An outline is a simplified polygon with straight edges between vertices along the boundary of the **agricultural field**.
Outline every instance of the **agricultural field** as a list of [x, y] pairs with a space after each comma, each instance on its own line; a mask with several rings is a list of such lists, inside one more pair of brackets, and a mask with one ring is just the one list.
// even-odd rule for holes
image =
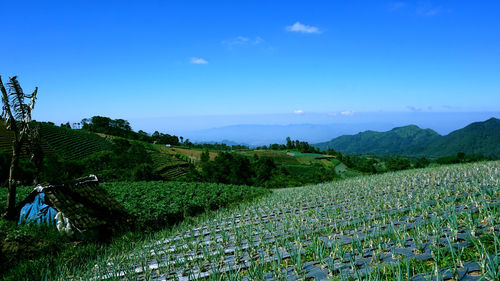
[[297, 165], [301, 163], [294, 157], [286, 154], [286, 151], [266, 150], [254, 150], [246, 151], [248, 150], [244, 150], [237, 153], [251, 157], [255, 155], [259, 157], [267, 157], [273, 159], [273, 160], [276, 164], [287, 165]]
[[[135, 245], [135, 240], [141, 240], [160, 229], [168, 228], [181, 221], [200, 214], [254, 199], [269, 194], [270, 190], [258, 187], [203, 183], [168, 182], [157, 181], [155, 182], [110, 182], [100, 184], [105, 190], [123, 206], [131, 218], [123, 228], [112, 230], [116, 235], [110, 236], [107, 232], [105, 239], [113, 238], [114, 243], [109, 245], [101, 240], [97, 241], [91, 240], [76, 241], [71, 237], [58, 233], [55, 228], [30, 225], [17, 226], [15, 222], [0, 221], [0, 280], [62, 280], [49, 273], [57, 272], [60, 265], [78, 265], [87, 260], [98, 258], [103, 253], [108, 251], [110, 247], [115, 248], [120, 244], [127, 246]], [[25, 199], [27, 195], [33, 191], [33, 186], [18, 186], [16, 199], [17, 203]], [[7, 194], [7, 188], [0, 188], [0, 211], [4, 211]]]
[[[175, 153], [179, 153], [188, 157], [191, 161], [195, 163], [200, 161], [202, 153], [204, 152], [204, 150], [198, 149], [193, 149], [177, 147], [173, 147], [169, 149]], [[209, 154], [210, 160], [214, 160], [218, 153], [216, 152], [209, 151]]]
[[65, 160], [79, 160], [96, 152], [111, 149], [111, 142], [108, 140], [93, 133], [80, 130], [59, 127], [45, 123], [40, 123], [41, 129], [41, 134], [44, 141], [48, 143], [49, 147]]
[[155, 172], [159, 174], [163, 179], [170, 180], [174, 180], [186, 174], [188, 169], [190, 159], [186, 156], [179, 153], [173, 152], [171, 148], [166, 148], [165, 145], [153, 144], [141, 142], [150, 151], [153, 163], [153, 167]]
[[[6, 129], [4, 122], [0, 122], [0, 151], [10, 154], [12, 153], [12, 141], [14, 136], [12, 132]], [[49, 146], [46, 141], [42, 141], [42, 149], [45, 155], [49, 155], [53, 153], [54, 153]], [[27, 156], [27, 152], [24, 148], [22, 152], [23, 156]]]
[[287, 151], [265, 150], [243, 150], [241, 151], [236, 151], [237, 153], [242, 154], [247, 156], [251, 156], [256, 155], [260, 157], [266, 157], [270, 158], [274, 160], [276, 164], [285, 165], [307, 165], [320, 164], [326, 167], [333, 167], [340, 162], [333, 156], [320, 154], [310, 153], [302, 153], [295, 151]]
[[215, 212], [189, 221], [130, 246], [125, 252], [123, 248], [110, 250], [96, 262], [92, 261], [78, 268], [59, 268], [58, 279], [105, 280], [363, 280], [500, 280], [500, 161], [448, 166], [353, 178], [337, 182], [279, 190], [258, 200]]

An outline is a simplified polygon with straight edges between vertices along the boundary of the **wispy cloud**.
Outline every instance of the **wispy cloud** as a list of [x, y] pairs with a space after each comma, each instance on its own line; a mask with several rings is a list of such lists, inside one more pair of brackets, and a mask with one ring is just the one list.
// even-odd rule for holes
[[253, 39], [248, 37], [242, 36], [237, 36], [237, 37], [230, 39], [224, 40], [220, 43], [225, 46], [231, 49], [232, 48], [236, 46], [249, 45], [257, 45], [262, 43], [265, 41], [260, 37], [258, 36]]
[[443, 7], [439, 6], [421, 5], [417, 7], [416, 11], [418, 15], [425, 16], [429, 17], [438, 15], [442, 10], [442, 8]]
[[330, 112], [326, 114], [329, 116], [337, 116], [337, 113], [335, 112]]
[[399, 10], [406, 7], [407, 5], [407, 3], [403, 2], [394, 2], [389, 4], [389, 9], [390, 11], [394, 11]]
[[441, 107], [447, 110], [462, 110], [463, 108], [458, 106], [450, 105], [442, 105]]
[[300, 114], [298, 115], [303, 114], [304, 114], [304, 111], [300, 109], [296, 109], [298, 110], [294, 110], [293, 113], [296, 114]]
[[398, 2], [393, 2], [389, 4], [389, 8], [387, 9], [391, 12], [395, 12], [398, 11], [411, 9], [411, 10], [415, 11], [416, 14], [420, 16], [429, 17], [435, 16], [443, 12], [450, 11], [444, 9], [443, 6], [437, 6], [427, 2], [410, 3], [401, 1], [396, 1]]
[[354, 115], [355, 111], [351, 110], [347, 110], [347, 111], [340, 112], [341, 115], [345, 116], [349, 116]]
[[208, 61], [202, 58], [195, 57], [191, 57], [190, 59], [190, 63], [193, 64], [208, 64]]
[[295, 32], [311, 34], [317, 34], [321, 33], [321, 32], [318, 27], [313, 26], [305, 25], [299, 22], [297, 22], [290, 26], [286, 26], [286, 30], [290, 32]]

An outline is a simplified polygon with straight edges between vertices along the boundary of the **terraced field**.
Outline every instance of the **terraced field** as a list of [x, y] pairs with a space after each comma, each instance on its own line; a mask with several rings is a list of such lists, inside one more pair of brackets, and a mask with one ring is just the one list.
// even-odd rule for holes
[[168, 180], [174, 180], [186, 174], [189, 166], [188, 157], [181, 154], [175, 152], [170, 149], [165, 147], [165, 145], [152, 144], [144, 143], [145, 146], [150, 149], [151, 155], [153, 162], [153, 167], [156, 173], [158, 173], [163, 179]]
[[[13, 132], [7, 130], [3, 122], [0, 122], [0, 151], [3, 151], [9, 154], [11, 154], [12, 146]], [[42, 141], [42, 149], [45, 155], [51, 155], [49, 154], [55, 153], [50, 148], [46, 141]], [[25, 149], [22, 150], [23, 156], [27, 156], [27, 153]]]
[[49, 147], [58, 154], [58, 155], [67, 160], [78, 160], [97, 152], [111, 149], [111, 142], [95, 134], [81, 130], [77, 130], [59, 127], [44, 123], [40, 123], [42, 136], [43, 140], [48, 143]]
[[100, 262], [78, 272], [82, 279], [105, 280], [294, 280], [478, 280], [500, 280], [500, 161], [416, 170], [350, 179], [334, 183], [280, 190], [260, 200], [211, 214], [162, 233], [137, 245], [127, 253], [111, 253]]

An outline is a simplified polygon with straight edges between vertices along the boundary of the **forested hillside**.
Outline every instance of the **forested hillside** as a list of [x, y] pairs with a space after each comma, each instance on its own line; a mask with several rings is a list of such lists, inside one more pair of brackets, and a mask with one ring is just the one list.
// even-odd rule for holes
[[491, 118], [483, 122], [475, 122], [461, 129], [452, 132], [446, 136], [442, 136], [430, 129], [422, 129], [417, 126], [413, 125], [395, 128], [386, 132], [365, 131], [354, 135], [346, 135], [338, 137], [327, 142], [312, 145], [322, 150], [333, 149], [341, 153], [354, 154], [398, 155], [435, 158], [454, 155], [460, 152], [468, 154], [477, 154], [495, 158], [500, 157], [500, 120], [495, 118]]

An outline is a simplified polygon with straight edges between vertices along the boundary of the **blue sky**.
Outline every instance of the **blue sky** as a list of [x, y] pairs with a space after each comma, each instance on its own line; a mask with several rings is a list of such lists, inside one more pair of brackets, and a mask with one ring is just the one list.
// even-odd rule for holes
[[[497, 117], [500, 105], [500, 1], [10, 1], [0, 0], [2, 39], [0, 46], [0, 74], [5, 80], [8, 76], [17, 75], [26, 92], [39, 85], [39, 98], [34, 117], [39, 120], [75, 122], [95, 114], [131, 120], [151, 120], [148, 124], [141, 122], [133, 123], [137, 129], [170, 131], [173, 127], [186, 129], [207, 128], [222, 124], [210, 120], [227, 118], [225, 126], [233, 122], [268, 124], [301, 122], [297, 115], [313, 114], [315, 123], [335, 122], [335, 116], [349, 117], [359, 113], [398, 112], [463, 112], [467, 114], [490, 112]], [[177, 122], [167, 125], [160, 120], [170, 120]], [[265, 116], [279, 116], [279, 122]]]

